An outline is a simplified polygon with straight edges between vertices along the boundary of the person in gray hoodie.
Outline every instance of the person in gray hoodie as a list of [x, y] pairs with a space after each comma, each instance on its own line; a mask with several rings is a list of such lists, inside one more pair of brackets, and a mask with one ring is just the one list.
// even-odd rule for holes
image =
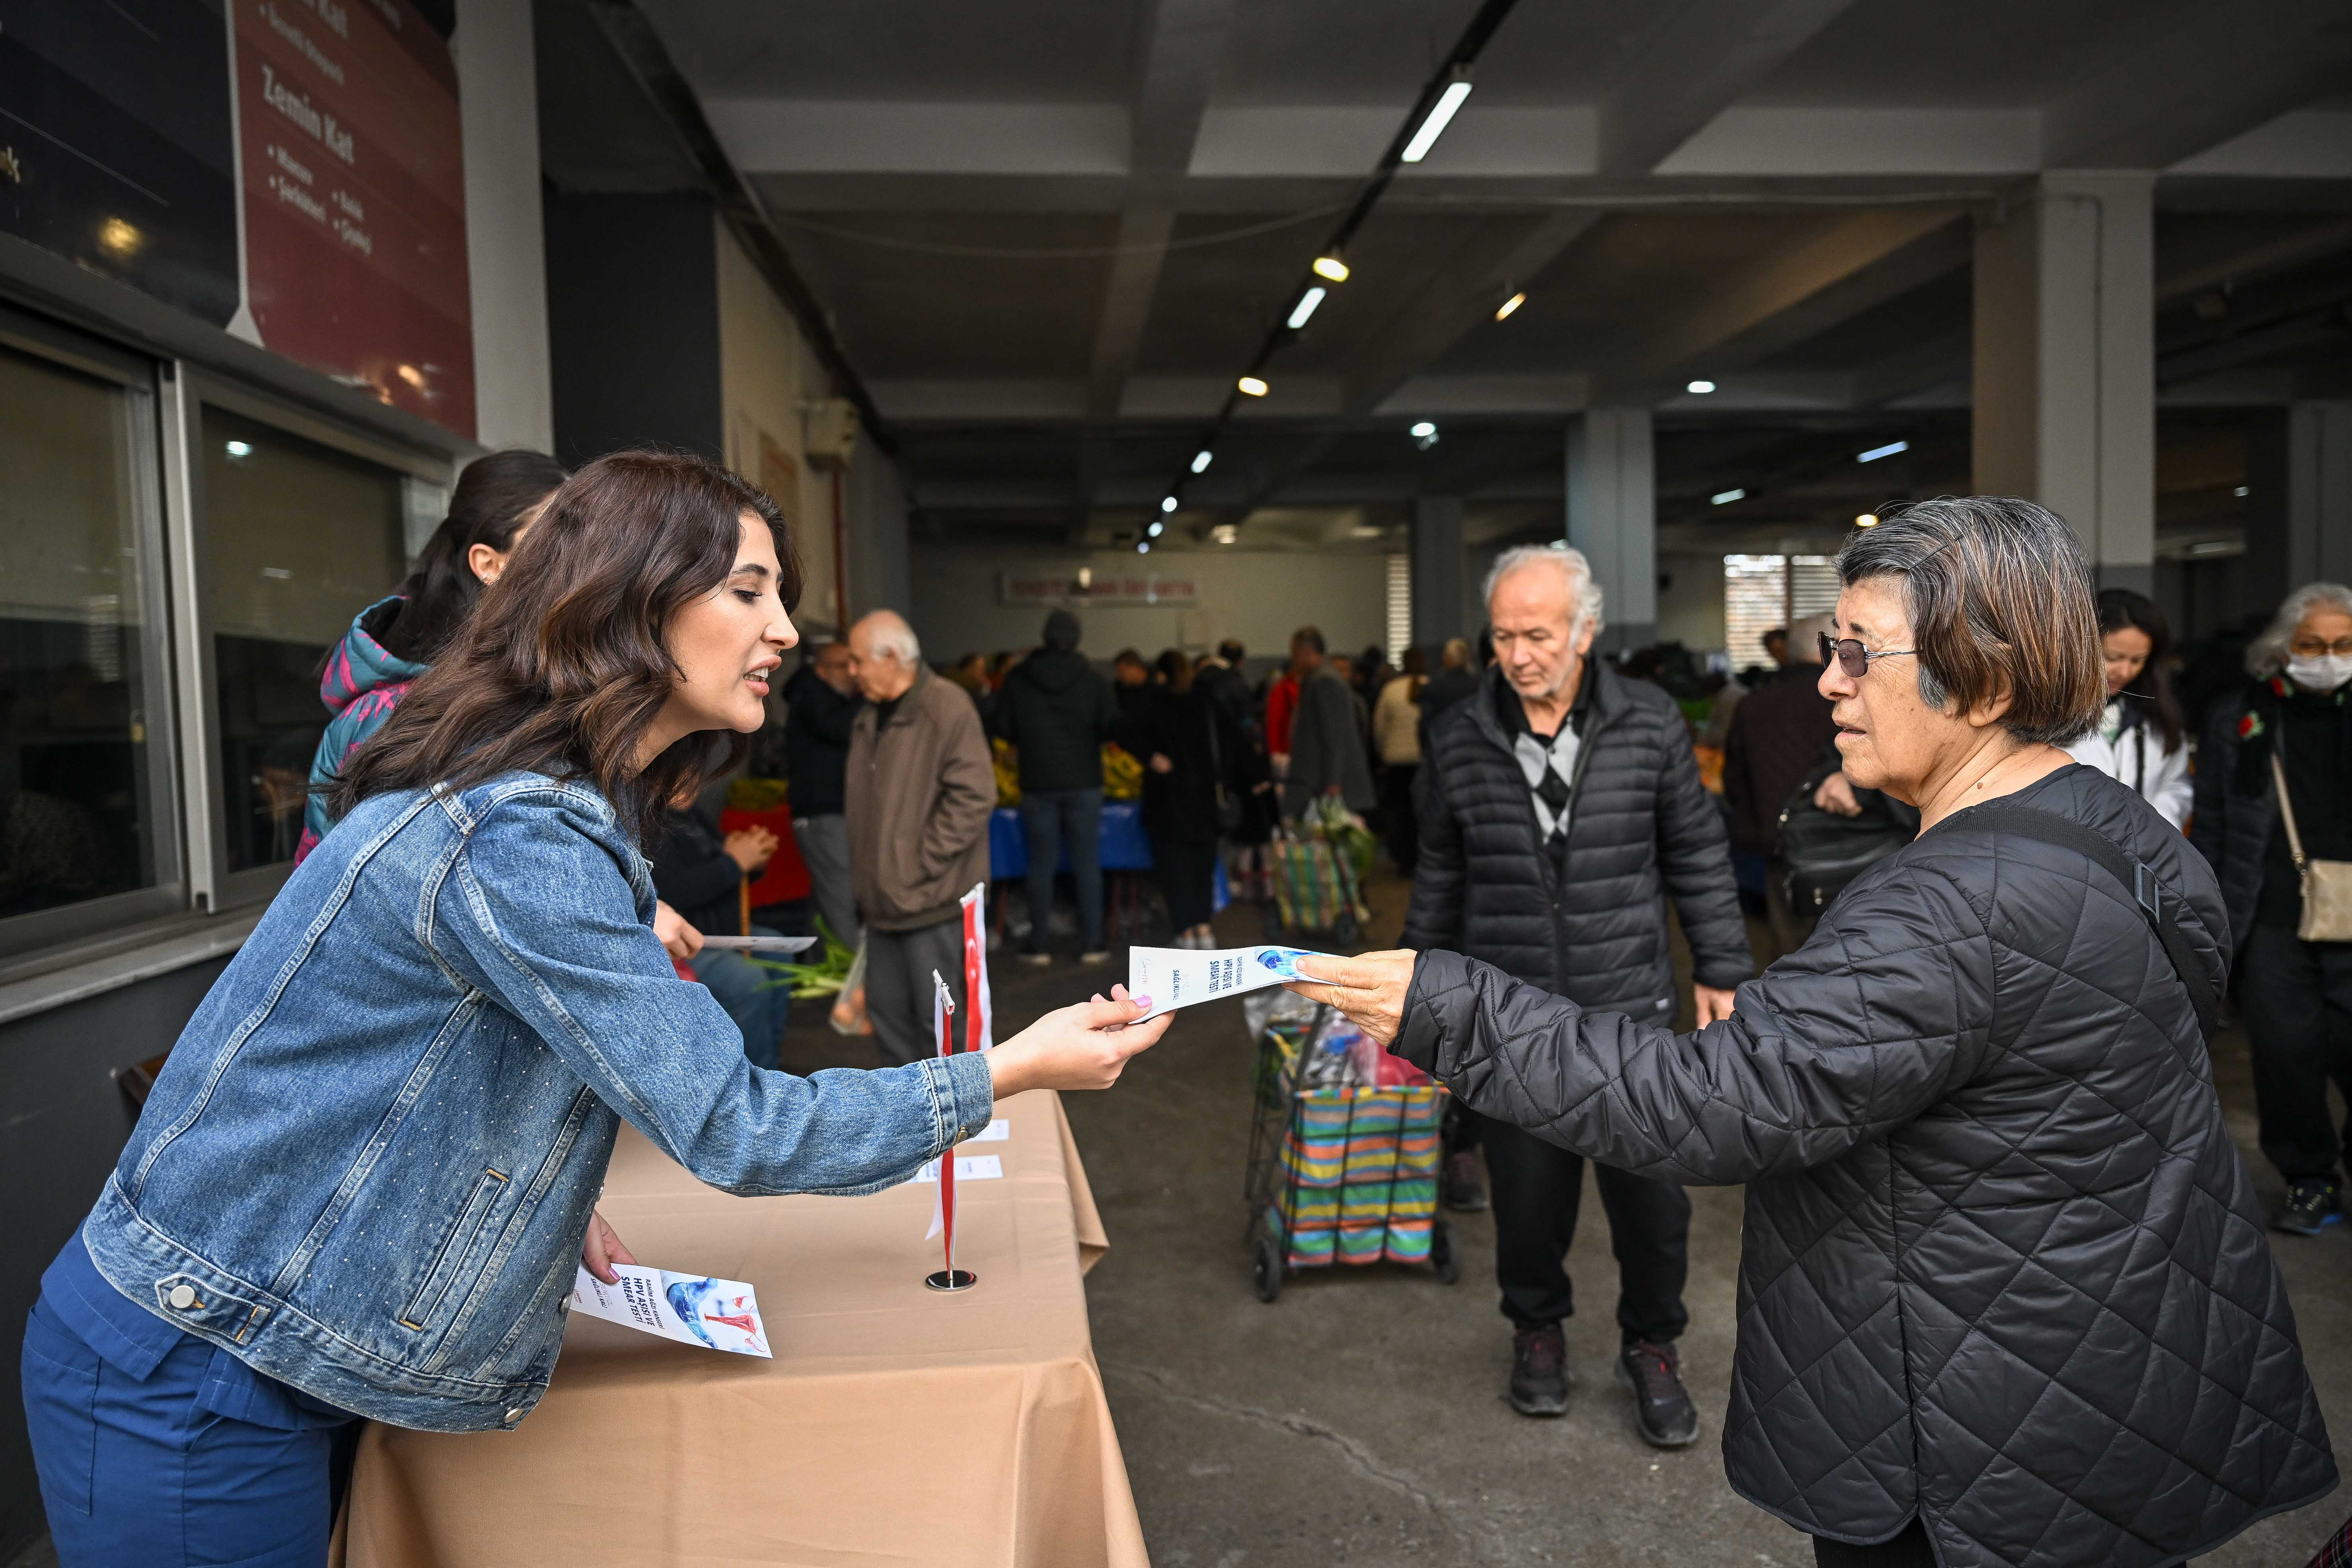
[[1056, 866], [1066, 846], [1080, 923], [1082, 963], [1107, 963], [1097, 841], [1103, 797], [1101, 748], [1119, 717], [1110, 686], [1076, 650], [1082, 633], [1077, 617], [1067, 610], [1055, 609], [1045, 618], [1042, 647], [1012, 669], [998, 698], [996, 732], [1016, 748], [1028, 860], [1027, 880], [1032, 927], [1021, 959], [1034, 964], [1050, 963], [1046, 940]]

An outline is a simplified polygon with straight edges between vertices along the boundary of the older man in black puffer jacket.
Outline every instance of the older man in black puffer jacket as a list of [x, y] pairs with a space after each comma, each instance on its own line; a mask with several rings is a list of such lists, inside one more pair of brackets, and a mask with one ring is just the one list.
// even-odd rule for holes
[[[1587, 655], [1601, 621], [1601, 594], [1580, 552], [1549, 545], [1510, 550], [1498, 559], [1486, 586], [1498, 660], [1474, 694], [1433, 721], [1415, 793], [1423, 842], [1402, 946], [1459, 950], [1557, 995], [1671, 1024], [1675, 986], [1668, 951], [1665, 895], [1672, 892], [1694, 955], [1701, 1023], [1729, 1013], [1732, 989], [1754, 973], [1721, 819], [1701, 785], [1684, 718], [1662, 689], [1628, 680]], [[1571, 1286], [1561, 1262], [1573, 1238], [1583, 1180], [1583, 1160], [1515, 1126], [1463, 1115], [1485, 1150], [1493, 1193], [1502, 1311], [1517, 1326], [1510, 1401], [1525, 1415], [1564, 1414], [1568, 1392], [1561, 1321], [1572, 1310]], [[1687, 1269], [1688, 1198], [1675, 1184], [1596, 1165], [1595, 1176], [1620, 1268], [1620, 1378], [1634, 1388], [1636, 1427], [1654, 1445], [1678, 1447], [1696, 1439], [1698, 1418], [1681, 1381], [1675, 1342], [1688, 1321], [1681, 1293]]]

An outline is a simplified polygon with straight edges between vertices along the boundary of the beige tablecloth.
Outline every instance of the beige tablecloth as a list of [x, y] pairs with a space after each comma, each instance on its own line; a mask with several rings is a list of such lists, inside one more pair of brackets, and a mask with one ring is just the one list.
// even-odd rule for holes
[[625, 1127], [600, 1209], [645, 1264], [747, 1280], [755, 1286], [776, 1359], [772, 1362], [691, 1348], [584, 1318], [572, 1321], [548, 1397], [515, 1432], [451, 1436], [371, 1425], [364, 1433], [341, 1543], [347, 1568], [588, 1568], [592, 1564], [776, 1564], [867, 1568], [889, 1564], [1144, 1568], [1148, 1558], [1090, 1342], [1081, 1276], [1108, 1246], [1058, 1097], [1039, 1090], [1000, 1104], [1010, 1139], [963, 1145], [961, 1154], [998, 1154], [1005, 1179], [960, 1182], [959, 1263], [980, 1275], [977, 1289], [953, 1297], [925, 1289], [921, 1276], [940, 1266], [939, 1242], [925, 1242], [934, 1188], [915, 1183], [865, 1198], [737, 1199], [704, 1187]]

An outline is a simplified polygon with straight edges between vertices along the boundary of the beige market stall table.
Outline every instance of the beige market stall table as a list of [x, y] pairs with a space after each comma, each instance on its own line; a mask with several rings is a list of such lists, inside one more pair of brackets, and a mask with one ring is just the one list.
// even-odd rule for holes
[[1058, 1097], [1038, 1090], [999, 1105], [1010, 1136], [958, 1151], [999, 1157], [1003, 1179], [959, 1181], [959, 1265], [978, 1272], [980, 1287], [952, 1297], [924, 1289], [922, 1275], [940, 1267], [939, 1242], [926, 1240], [935, 1188], [918, 1182], [864, 1198], [735, 1198], [706, 1188], [625, 1127], [600, 1209], [646, 1265], [741, 1279], [755, 1286], [775, 1359], [718, 1353], [576, 1316], [546, 1400], [513, 1432], [456, 1436], [369, 1426], [362, 1440], [337, 1554], [344, 1568], [509, 1568], [530, 1563], [725, 1564], [955, 1568], [1143, 1568], [1148, 1560], [1089, 1337], [1081, 1277], [1108, 1246]]

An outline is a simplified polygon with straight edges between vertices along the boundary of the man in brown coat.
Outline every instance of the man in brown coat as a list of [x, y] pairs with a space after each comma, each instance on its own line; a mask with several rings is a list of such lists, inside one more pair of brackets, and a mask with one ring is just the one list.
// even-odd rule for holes
[[849, 638], [866, 702], [853, 724], [844, 782], [853, 888], [866, 933], [866, 1004], [879, 1046], [888, 1062], [904, 1063], [934, 1053], [932, 972], [946, 979], [960, 1014], [965, 1005], [960, 900], [989, 871], [988, 825], [997, 795], [991, 757], [977, 710], [966, 691], [923, 668], [919, 642], [908, 622], [891, 611], [876, 611], [855, 624]]

